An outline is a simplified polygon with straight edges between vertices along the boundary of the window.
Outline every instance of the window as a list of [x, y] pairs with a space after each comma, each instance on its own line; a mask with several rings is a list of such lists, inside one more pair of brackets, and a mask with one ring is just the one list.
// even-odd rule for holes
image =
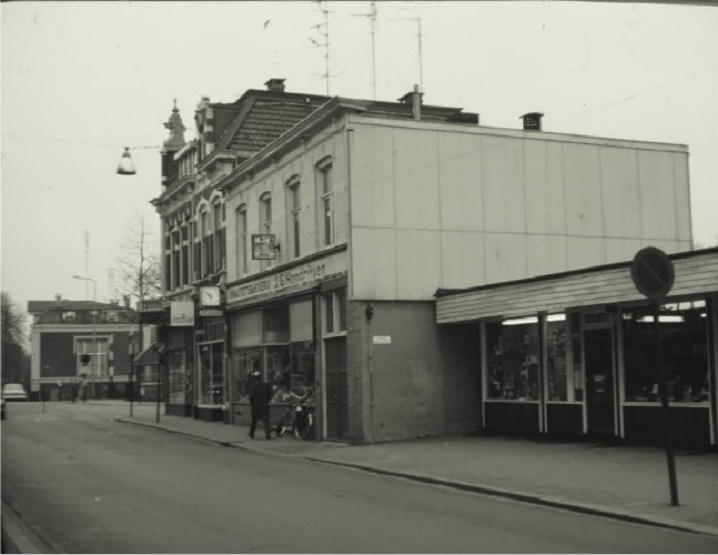
[[333, 208], [333, 179], [332, 164], [330, 160], [329, 162], [320, 163], [318, 167], [319, 172], [322, 210], [321, 235], [324, 246], [332, 245], [334, 241], [334, 232], [333, 227], [334, 223]]
[[213, 260], [212, 271], [219, 271], [222, 267], [224, 263], [225, 248], [224, 233], [224, 214], [223, 205], [219, 200], [213, 204], [213, 222], [214, 226], [213, 243]]
[[567, 349], [567, 329], [565, 315], [561, 314], [553, 314], [548, 316], [547, 327], [547, 358], [548, 366], [547, 370], [548, 386], [547, 398], [551, 401], [568, 401]]
[[264, 193], [260, 199], [260, 219], [261, 233], [270, 235], [272, 227], [272, 201], [270, 193]]
[[292, 254], [294, 258], [300, 258], [300, 222], [301, 204], [300, 181], [295, 179], [289, 182], [288, 189], [288, 193], [290, 217], [290, 224], [289, 235], [291, 243]]
[[[85, 373], [90, 380], [94, 377], [103, 377], [108, 375], [108, 342], [107, 337], [93, 336], [82, 336], [76, 338], [77, 371], [79, 375]], [[80, 359], [80, 354], [90, 354], [90, 362], [86, 365], [82, 365]]]
[[171, 233], [172, 246], [171, 255], [172, 262], [171, 283], [171, 289], [176, 289], [180, 284], [180, 247], [181, 249], [180, 240], [180, 234], [178, 230], [176, 230]]
[[[660, 330], [661, 358], [666, 377], [667, 390], [670, 402], [708, 402], [710, 393], [707, 330], [707, 313], [705, 300], [697, 300], [692, 302], [661, 305], [658, 319]], [[641, 402], [660, 402], [659, 386], [654, 366], [655, 354], [655, 336], [653, 310], [649, 308], [637, 308], [624, 310], [622, 314], [624, 338], [625, 384], [626, 401]]]
[[237, 274], [240, 276], [248, 272], [248, 259], [247, 255], [248, 243], [248, 235], [247, 210], [246, 205], [241, 205], [236, 212], [237, 246], [237, 251], [236, 255], [237, 259]]
[[325, 325], [324, 330], [325, 334], [331, 334], [345, 332], [347, 328], [346, 323], [346, 289], [340, 289], [335, 291], [330, 292], [323, 294], [324, 302], [324, 315]]
[[189, 255], [189, 232], [188, 225], [184, 224], [180, 230], [181, 236], [181, 269], [180, 284], [185, 285], [189, 283], [189, 268], [190, 264]]
[[[171, 239], [171, 235], [169, 232], [165, 234], [164, 255], [164, 289], [169, 292], [172, 288], [172, 260]], [[169, 224], [166, 220], [165, 224], [169, 227]]]
[[200, 214], [200, 218], [202, 251], [202, 267], [201, 276], [203, 277], [212, 271], [213, 267], [213, 238], [209, 212], [204, 208]]
[[[260, 198], [260, 232], [263, 234], [272, 234], [272, 199], [270, 193], [265, 193]], [[261, 264], [263, 268], [271, 267], [271, 260], [262, 260]]]
[[524, 401], [538, 400], [539, 348], [539, 332], [538, 319], [534, 317], [514, 320], [507, 320], [502, 323], [487, 323], [486, 328], [488, 379], [487, 398], [492, 399]]

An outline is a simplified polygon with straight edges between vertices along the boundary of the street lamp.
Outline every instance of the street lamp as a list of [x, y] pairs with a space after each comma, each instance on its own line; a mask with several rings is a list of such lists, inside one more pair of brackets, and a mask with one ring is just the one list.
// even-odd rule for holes
[[95, 354], [100, 354], [95, 352], [97, 348], [96, 341], [96, 280], [90, 278], [77, 275], [72, 275], [73, 279], [75, 279], [92, 282], [93, 286], [93, 299], [92, 322], [92, 340], [90, 358], [92, 382], [92, 397], [95, 398], [95, 375], [94, 364]]

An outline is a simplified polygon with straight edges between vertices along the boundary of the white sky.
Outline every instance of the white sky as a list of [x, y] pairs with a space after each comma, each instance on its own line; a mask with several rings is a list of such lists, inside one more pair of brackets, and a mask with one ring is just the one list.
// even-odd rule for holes
[[[57, 292], [70, 299], [92, 298], [92, 286], [71, 278], [74, 273], [97, 279], [97, 300], [108, 301], [111, 294], [110, 268], [117, 266], [120, 245], [135, 211], [148, 213], [154, 226], [152, 244], [159, 251], [159, 223], [149, 202], [161, 192], [158, 148], [168, 134], [164, 128], [175, 97], [186, 127], [193, 127], [193, 111], [203, 94], [218, 102], [232, 102], [248, 88], [261, 88], [269, 77], [286, 78], [287, 90], [326, 94], [324, 49], [313, 45], [310, 38], [323, 45], [323, 17], [316, 2], [42, 2], [2, 2], [2, 159], [1, 286], [25, 309], [28, 300], [52, 300]], [[482, 125], [520, 129], [519, 116], [531, 110], [545, 113], [543, 130], [628, 139], [681, 143], [689, 145], [694, 242], [703, 247], [718, 245], [718, 7], [543, 1], [381, 2], [377, 3], [376, 51], [377, 99], [396, 100], [423, 77], [424, 101], [479, 112]], [[330, 95], [372, 99], [370, 19], [353, 14], [368, 14], [370, 2], [329, 3]], [[131, 151], [138, 173], [130, 178], [114, 174], [124, 145], [157, 147]], [[423, 57], [419, 65], [416, 17], [421, 17]], [[85, 251], [85, 230], [90, 236], [89, 263]]]

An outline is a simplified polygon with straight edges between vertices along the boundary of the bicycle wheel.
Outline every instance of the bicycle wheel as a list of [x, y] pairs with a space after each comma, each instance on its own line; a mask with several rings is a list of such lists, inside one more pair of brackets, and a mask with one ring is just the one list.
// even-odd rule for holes
[[281, 437], [286, 431], [288, 429], [292, 427], [292, 414], [288, 412], [282, 418], [278, 424], [277, 424], [275, 432], [277, 437]]
[[306, 412], [300, 423], [298, 421], [294, 429], [295, 435], [298, 439], [304, 439], [308, 436], [313, 424], [313, 419], [311, 413]]

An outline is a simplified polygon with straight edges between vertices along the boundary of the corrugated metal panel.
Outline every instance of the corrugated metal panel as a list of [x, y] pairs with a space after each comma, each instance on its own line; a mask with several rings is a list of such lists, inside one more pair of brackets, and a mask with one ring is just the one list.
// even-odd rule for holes
[[[623, 267], [592, 271], [584, 274], [572, 275], [527, 282], [453, 294], [437, 299], [437, 323], [448, 323], [466, 321], [497, 316], [521, 316], [543, 311], [562, 310], [566, 308], [645, 300], [644, 296], [635, 289], [630, 272], [630, 263]], [[718, 291], [718, 254], [712, 253], [683, 259], [674, 260], [675, 274], [675, 283], [670, 295], [675, 296]]]

